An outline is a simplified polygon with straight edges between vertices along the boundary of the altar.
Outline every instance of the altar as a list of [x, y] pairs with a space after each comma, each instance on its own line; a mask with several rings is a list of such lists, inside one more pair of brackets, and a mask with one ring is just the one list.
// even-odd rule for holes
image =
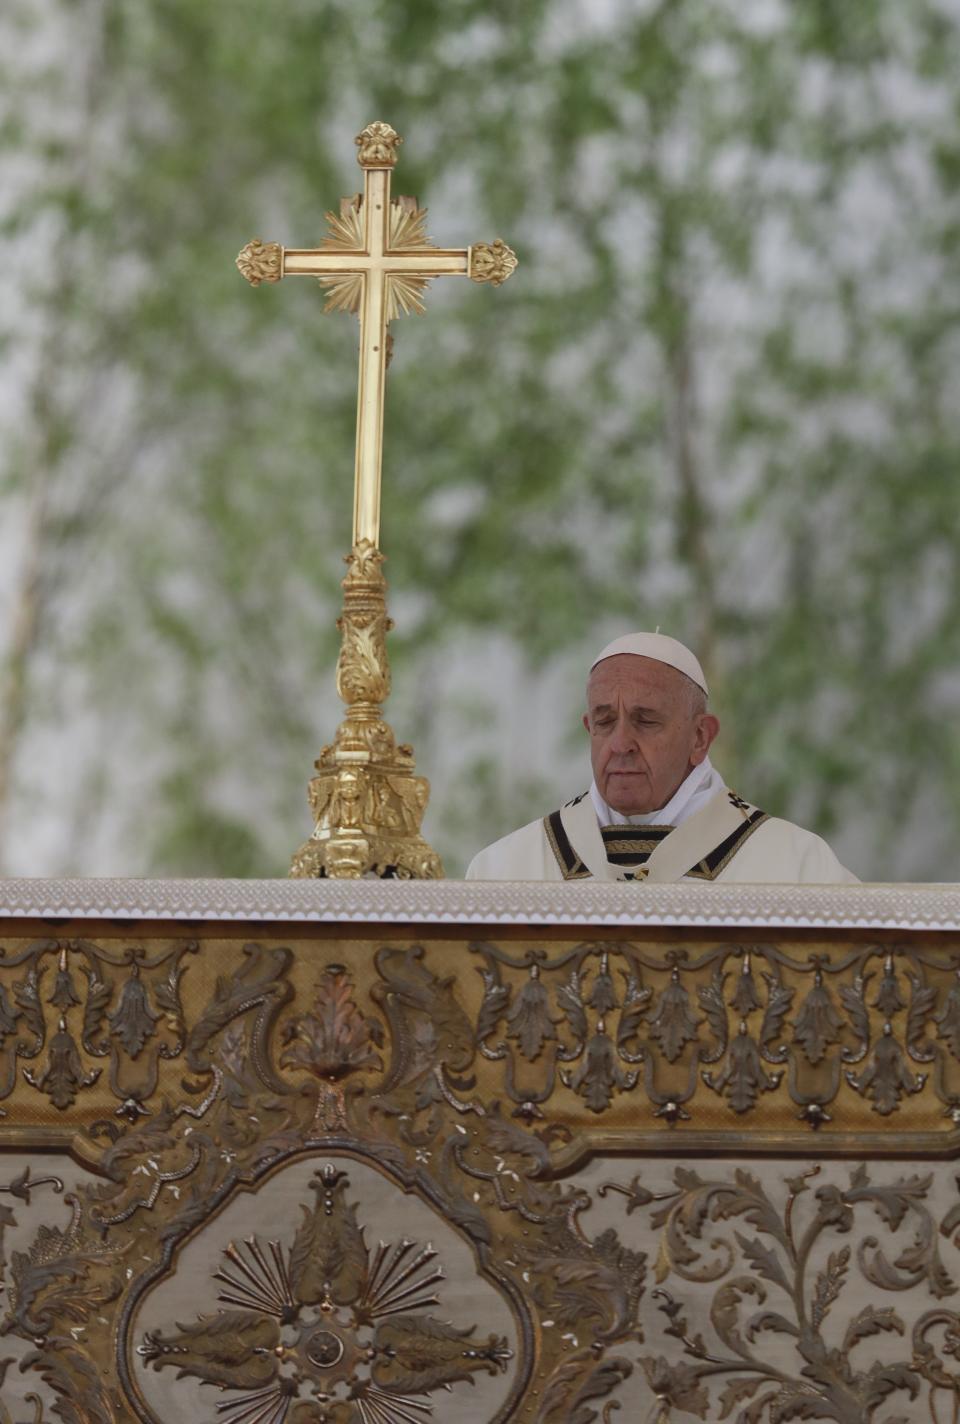
[[0, 1421], [81, 1424], [394, 1424], [455, 1418], [463, 1424], [588, 1424], [594, 1420], [875, 1421], [953, 1418], [960, 1392], [960, 1193], [960, 890], [947, 886], [782, 887], [355, 881], [22, 881], [0, 886], [0, 1305]]

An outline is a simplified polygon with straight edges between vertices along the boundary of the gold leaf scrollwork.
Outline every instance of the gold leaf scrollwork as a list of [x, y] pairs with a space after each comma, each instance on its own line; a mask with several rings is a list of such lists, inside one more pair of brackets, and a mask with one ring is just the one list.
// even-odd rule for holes
[[426, 779], [413, 775], [414, 763], [410, 747], [398, 745], [380, 710], [391, 689], [385, 638], [392, 625], [386, 611], [386, 583], [382, 571], [384, 556], [370, 540], [360, 540], [347, 557], [348, 571], [343, 581], [344, 603], [340, 621], [342, 644], [337, 669], [337, 688], [348, 712], [337, 731], [334, 747], [325, 748], [316, 764], [318, 775], [310, 782], [309, 797], [316, 824], [313, 835], [294, 856], [290, 874], [297, 878], [356, 878], [369, 873], [402, 878], [441, 878], [441, 861], [419, 834], [429, 790]]
[[68, 1030], [65, 1018], [61, 1016], [56, 1030], [51, 1039], [48, 1063], [38, 1076], [26, 1067], [23, 1071], [25, 1080], [38, 1089], [47, 1093], [54, 1107], [64, 1110], [73, 1103], [79, 1091], [93, 1085], [100, 1076], [100, 1070], [96, 1069], [85, 1072], [79, 1050], [73, 1037]]
[[275, 242], [263, 243], [261, 239], [257, 238], [246, 244], [236, 258], [236, 267], [251, 285], [258, 286], [263, 282], [271, 283], [280, 281], [283, 275], [283, 247]]
[[330, 1132], [344, 1129], [347, 1121], [342, 1079], [361, 1069], [382, 1068], [382, 1060], [377, 1050], [383, 1043], [383, 1028], [379, 1021], [364, 1015], [354, 1002], [352, 981], [343, 966], [331, 965], [317, 986], [313, 1011], [296, 1018], [288, 1025], [286, 1035], [289, 1046], [280, 1059], [282, 1066], [308, 1071], [317, 1082], [319, 1090], [315, 1122], [319, 1130]]
[[342, 699], [348, 703], [368, 701], [379, 703], [385, 701], [390, 691], [390, 678], [384, 639], [386, 619], [384, 615], [375, 612], [369, 615], [354, 613], [342, 620], [343, 643], [337, 668], [337, 687]]
[[[858, 947], [840, 966], [767, 947], [716, 946], [706, 950], [695, 968], [670, 950], [652, 957], [634, 949], [584, 943], [556, 956], [536, 948], [517, 961], [500, 949], [475, 943], [473, 951], [483, 956], [484, 997], [477, 1019], [477, 1037], [483, 1057], [503, 1064], [503, 1088], [518, 1117], [538, 1117], [561, 1084], [577, 1094], [592, 1112], [607, 1114], [622, 1097], [646, 1098], [655, 1117], [673, 1126], [714, 1114], [708, 1095], [718, 1095], [732, 1115], [747, 1120], [765, 1097], [781, 1120], [770, 1139], [779, 1143], [792, 1133], [791, 1118], [815, 1130], [831, 1122], [833, 1113], [861, 1112], [857, 1099], [881, 1119], [909, 1109], [911, 1124], [936, 1133], [942, 1116], [960, 1122], [960, 1058], [955, 970], [928, 960], [915, 948]], [[883, 971], [871, 998], [878, 959]], [[913, 1064], [930, 1065], [930, 1072], [915, 1072]]]
[[[0, 1101], [13, 1095], [19, 1080], [45, 1095], [60, 1116], [80, 1102], [83, 1114], [101, 1112], [113, 1096], [115, 1115], [131, 1121], [149, 1111], [143, 1103], [154, 1094], [165, 1066], [183, 1047], [184, 1022], [179, 987], [186, 955], [196, 951], [195, 941], [182, 941], [145, 955], [136, 950], [119, 957], [89, 939], [35, 940], [4, 966], [10, 977], [0, 984]], [[52, 961], [55, 966], [51, 993], [40, 992]]]
[[[816, 1164], [782, 1180], [742, 1168], [705, 1177], [686, 1165], [673, 1169], [673, 1188], [655, 1192], [641, 1187], [639, 1175], [628, 1185], [605, 1183], [598, 1189], [601, 1197], [612, 1191], [628, 1197], [627, 1214], [650, 1212], [650, 1227], [660, 1234], [653, 1299], [666, 1320], [661, 1336], [679, 1342], [684, 1358], [676, 1358], [677, 1348], [639, 1359], [649, 1386], [666, 1407], [708, 1419], [728, 1419], [735, 1405], [753, 1401], [737, 1418], [744, 1424], [769, 1424], [790, 1418], [875, 1420], [878, 1407], [902, 1392], [915, 1403], [908, 1417], [919, 1417], [922, 1380], [930, 1382], [929, 1417], [938, 1418], [932, 1395], [941, 1388], [960, 1398], [960, 1380], [936, 1353], [930, 1335], [943, 1334], [942, 1354], [958, 1358], [958, 1315], [938, 1303], [925, 1309], [924, 1295], [937, 1303], [956, 1293], [957, 1285], [941, 1258], [941, 1242], [956, 1230], [956, 1208], [942, 1219], [932, 1210], [933, 1174], [883, 1174], [878, 1181], [863, 1162], [851, 1170], [847, 1187], [830, 1180], [810, 1189], [823, 1168]], [[710, 1340], [691, 1328], [686, 1314], [693, 1295], [701, 1296], [700, 1319], [709, 1289]], [[898, 1252], [874, 1236], [876, 1218], [894, 1243], [902, 1227], [911, 1244]], [[881, 1359], [871, 1360], [862, 1343], [880, 1335], [889, 1337]], [[916, 1291], [907, 1311], [885, 1302], [883, 1292], [902, 1293]], [[725, 1237], [713, 1235], [728, 1222], [741, 1223]], [[780, 1335], [775, 1361], [767, 1339]], [[717, 1399], [712, 1392], [726, 1379]]]
[[280, 1418], [290, 1398], [309, 1396], [328, 1402], [359, 1400], [359, 1418], [389, 1424], [434, 1416], [428, 1396], [481, 1373], [504, 1374], [513, 1355], [505, 1337], [475, 1338], [475, 1326], [458, 1327], [428, 1312], [441, 1301], [438, 1289], [444, 1278], [434, 1247], [405, 1239], [368, 1250], [355, 1203], [346, 1200], [347, 1175], [328, 1162], [311, 1180], [316, 1205], [306, 1208], [292, 1242], [272, 1241], [266, 1246], [253, 1236], [241, 1247], [231, 1242], [215, 1278], [223, 1287], [217, 1299], [228, 1308], [165, 1332], [146, 1332], [136, 1353], [155, 1370], [172, 1365], [180, 1377], [217, 1385], [229, 1396], [218, 1408], [229, 1419]]
[[518, 266], [518, 260], [513, 250], [498, 237], [492, 244], [480, 243], [473, 244], [470, 249], [469, 266], [469, 278], [479, 283], [489, 283], [494, 286], [500, 286], [511, 276]]
[[401, 137], [387, 122], [375, 121], [368, 125], [354, 139], [358, 149], [358, 163], [365, 168], [393, 168], [397, 161], [399, 145], [403, 142]]
[[370, 585], [369, 592], [384, 595], [386, 588], [386, 583], [381, 570], [385, 557], [376, 545], [364, 538], [356, 544], [350, 554], [346, 555], [344, 561], [348, 566], [348, 572], [343, 581], [342, 586], [347, 594], [362, 590], [367, 591], [365, 586]]
[[[10, 1117], [76, 1128], [94, 1176], [49, 1202], [60, 1216], [19, 1216], [40, 1178], [0, 1176], [0, 1329], [38, 1385], [86, 1424], [168, 1416], [131, 1412], [131, 1402], [180, 1371], [183, 1396], [221, 1386], [224, 1424], [270, 1409], [289, 1424], [398, 1424], [447, 1420], [442, 1389], [487, 1390], [503, 1404], [482, 1417], [570, 1424], [584, 1403], [610, 1424], [639, 1397], [640, 1417], [748, 1421], [830, 1418], [861, 1424], [949, 1417], [960, 1390], [960, 1196], [949, 1157], [960, 1067], [951, 1045], [957, 970], [938, 945], [812, 944], [598, 939], [569, 943], [542, 935], [480, 943], [404, 936], [300, 939], [296, 948], [225, 938], [217, 925], [196, 961], [179, 941], [118, 931], [111, 942], [8, 938], [0, 955], [0, 1083], [14, 1069], [4, 1106]], [[69, 1119], [42, 1099], [20, 1068], [41, 1076], [63, 1017], [86, 1071], [103, 1061], [102, 1081], [77, 1090]], [[472, 1308], [450, 1324], [439, 1264], [455, 1272], [457, 1301], [483, 1276], [512, 1300], [517, 1332]], [[587, 1137], [593, 1154], [642, 1157], [634, 1179], [608, 1182], [580, 1169]], [[212, 1307], [200, 1318], [174, 1304], [196, 1277], [190, 1245], [209, 1229], [201, 1281]], [[460, 1233], [460, 1246], [436, 1240], [407, 1213], [415, 1196]], [[303, 1209], [273, 1213], [265, 1196], [289, 1164]], [[137, 1089], [143, 1121], [104, 1119], [104, 1103]], [[165, 1306], [150, 1302], [163, 1252], [181, 1280]], [[803, 1105], [832, 1109], [816, 1139], [796, 1120]], [[667, 1105], [685, 1102], [692, 1122], [675, 1130], [653, 1122]], [[894, 1119], [901, 1162], [868, 1129]], [[214, 1224], [242, 1198], [248, 1227]], [[0, 1130], [19, 1157], [23, 1128], [6, 1120]], [[910, 1066], [934, 1062], [925, 1081]], [[397, 1215], [382, 1211], [395, 1187]]]

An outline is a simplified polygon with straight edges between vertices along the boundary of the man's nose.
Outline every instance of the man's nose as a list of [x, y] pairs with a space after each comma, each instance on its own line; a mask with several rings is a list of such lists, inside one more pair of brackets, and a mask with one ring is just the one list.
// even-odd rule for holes
[[610, 745], [611, 751], [617, 755], [624, 755], [633, 752], [636, 748], [637, 743], [633, 727], [627, 715], [620, 715], [611, 736]]

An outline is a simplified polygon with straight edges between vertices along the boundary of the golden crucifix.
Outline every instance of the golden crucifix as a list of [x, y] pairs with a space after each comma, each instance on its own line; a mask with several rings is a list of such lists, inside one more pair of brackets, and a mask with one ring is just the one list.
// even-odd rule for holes
[[325, 310], [356, 312], [361, 322], [355, 465], [353, 544], [343, 585], [342, 645], [337, 668], [337, 689], [348, 710], [332, 745], [322, 748], [309, 791], [315, 822], [314, 833], [294, 857], [290, 873], [295, 876], [353, 878], [369, 874], [407, 878], [442, 877], [440, 859], [419, 834], [429, 789], [426, 779], [415, 775], [412, 748], [397, 743], [380, 710], [391, 689], [384, 634], [393, 626], [387, 615], [379, 538], [384, 397], [390, 340], [388, 324], [400, 314], [424, 311], [422, 295], [429, 281], [436, 276], [460, 275], [499, 286], [518, 265], [514, 253], [501, 240], [464, 249], [440, 249], [430, 244], [425, 232], [426, 214], [413, 198], [391, 197], [391, 175], [402, 139], [387, 123], [375, 122], [357, 136], [358, 161], [364, 172], [364, 194], [341, 200], [339, 214], [327, 213], [328, 236], [318, 249], [299, 249], [253, 240], [236, 258], [241, 273], [255, 286], [291, 275], [315, 276], [328, 293]]

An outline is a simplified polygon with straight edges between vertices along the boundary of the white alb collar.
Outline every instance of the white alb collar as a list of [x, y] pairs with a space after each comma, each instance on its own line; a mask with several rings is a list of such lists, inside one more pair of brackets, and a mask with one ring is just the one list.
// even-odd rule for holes
[[703, 808], [717, 791], [724, 788], [725, 782], [707, 757], [700, 765], [692, 770], [665, 806], [652, 812], [628, 816], [614, 810], [603, 800], [595, 781], [591, 782], [590, 795], [600, 826], [613, 825], [678, 825]]

